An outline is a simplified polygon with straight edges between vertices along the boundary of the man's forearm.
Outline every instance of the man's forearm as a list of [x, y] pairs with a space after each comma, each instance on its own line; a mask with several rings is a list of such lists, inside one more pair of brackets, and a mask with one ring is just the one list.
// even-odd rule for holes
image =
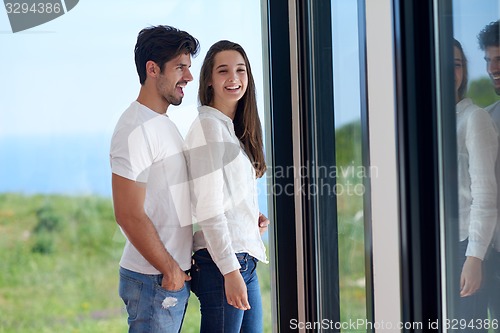
[[145, 213], [143, 216], [135, 217], [131, 217], [117, 218], [117, 222], [125, 233], [128, 239], [141, 255], [154, 267], [163, 274], [166, 275], [173, 269], [180, 269], [179, 265], [165, 248], [153, 224], [149, 219]]

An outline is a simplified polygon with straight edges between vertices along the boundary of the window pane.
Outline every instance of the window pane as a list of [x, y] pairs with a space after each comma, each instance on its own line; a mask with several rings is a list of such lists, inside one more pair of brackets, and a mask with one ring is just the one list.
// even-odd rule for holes
[[[224, 38], [242, 44], [250, 60], [255, 80], [260, 116], [264, 128], [264, 119], [261, 19], [260, 1], [220, 0], [213, 2], [203, 0], [185, 1], [175, 0], [113, 1], [81, 1], [64, 15], [44, 24], [22, 32], [13, 33], [5, 10], [0, 9], [1, 78], [0, 101], [0, 286], [0, 332], [125, 332], [127, 325], [123, 304], [118, 295], [118, 265], [125, 240], [115, 222], [112, 209], [109, 157], [110, 139], [118, 118], [137, 96], [140, 87], [134, 61], [134, 46], [140, 29], [153, 25], [167, 24], [189, 32], [201, 42], [200, 55], [192, 60], [193, 81], [187, 85], [181, 106], [168, 108], [168, 114], [184, 136], [196, 114], [199, 71], [206, 52], [213, 43]], [[265, 332], [270, 332], [271, 322], [269, 265], [261, 264], [259, 269], [264, 307]], [[199, 313], [196, 296], [192, 296], [182, 332], [199, 332]], [[261, 211], [267, 215], [266, 177], [259, 181], [259, 202]]]
[[332, 0], [332, 15], [334, 94], [336, 156], [337, 184], [336, 188], [338, 213], [339, 271], [341, 322], [348, 322], [366, 318], [365, 253], [364, 235], [363, 202], [364, 188], [363, 184], [365, 175], [362, 158], [361, 128], [360, 89], [360, 66], [358, 29], [359, 25], [358, 14], [358, 1]]
[[[499, 270], [500, 254], [495, 248], [497, 240], [495, 230], [497, 223], [498, 195], [498, 184], [495, 178], [499, 179], [500, 174], [497, 162], [498, 148], [498, 128], [500, 117], [500, 109], [495, 109], [496, 102], [500, 99], [496, 91], [500, 92], [492, 78], [500, 73], [495, 67], [495, 55], [500, 59], [500, 48], [498, 24], [493, 22], [498, 21], [500, 1], [496, 0], [481, 0], [475, 1], [453, 0], [453, 36], [455, 40], [449, 43], [451, 48], [450, 57], [442, 60], [447, 67], [454, 72], [454, 82], [443, 82], [443, 87], [450, 87], [445, 91], [454, 93], [456, 120], [457, 179], [458, 221], [447, 220], [447, 232], [454, 237], [448, 238], [454, 250], [446, 254], [446, 259], [451, 264], [447, 273], [447, 281], [451, 288], [447, 292], [449, 325], [465, 332], [475, 327], [475, 332], [493, 332], [500, 318], [499, 294], [500, 290]], [[480, 32], [486, 28], [485, 34]]]

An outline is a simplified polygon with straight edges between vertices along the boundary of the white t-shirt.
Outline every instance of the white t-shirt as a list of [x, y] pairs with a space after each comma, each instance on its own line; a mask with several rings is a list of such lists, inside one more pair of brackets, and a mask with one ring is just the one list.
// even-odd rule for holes
[[[190, 206], [190, 192], [185, 158], [183, 152], [183, 139], [174, 123], [164, 114], [158, 114], [135, 100], [122, 115], [117, 124], [111, 141], [110, 158], [112, 173], [139, 182], [138, 186], [146, 186], [146, 193], [144, 207], [145, 212], [154, 225], [166, 249], [177, 262], [183, 271], [191, 268], [192, 242], [192, 222]], [[127, 239], [121, 260], [119, 265], [130, 270], [145, 274], [159, 274], [160, 272], [149, 263]]]
[[194, 214], [201, 228], [194, 236], [194, 251], [206, 248], [222, 274], [230, 272], [241, 268], [235, 254], [246, 252], [263, 262], [267, 263], [265, 249], [258, 227], [259, 210], [257, 196], [256, 177], [255, 170], [241, 146], [240, 142], [235, 133], [233, 124], [231, 119], [218, 110], [208, 106], [200, 106], [199, 115], [193, 123], [186, 137], [186, 154], [188, 161], [189, 172], [192, 179], [192, 200]]

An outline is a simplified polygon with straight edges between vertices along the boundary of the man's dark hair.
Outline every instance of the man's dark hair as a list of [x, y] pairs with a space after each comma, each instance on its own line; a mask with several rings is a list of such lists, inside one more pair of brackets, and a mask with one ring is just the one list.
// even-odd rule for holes
[[481, 30], [477, 37], [478, 38], [479, 46], [482, 51], [485, 51], [487, 47], [493, 46], [496, 47], [500, 46], [500, 39], [499, 20], [489, 23], [483, 30]]
[[198, 40], [186, 32], [170, 26], [161, 25], [146, 28], [140, 31], [137, 38], [137, 42], [135, 46], [135, 62], [141, 85], [145, 84], [146, 76], [146, 61], [154, 61], [160, 68], [161, 73], [165, 63], [173, 59], [181, 54], [190, 54], [195, 57], [199, 50], [199, 44]]

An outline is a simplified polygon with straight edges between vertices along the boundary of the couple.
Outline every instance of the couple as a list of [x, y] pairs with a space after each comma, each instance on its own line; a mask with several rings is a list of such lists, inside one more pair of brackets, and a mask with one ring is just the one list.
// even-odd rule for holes
[[[454, 40], [456, 110], [457, 116], [457, 149], [459, 154], [458, 167], [459, 177], [460, 239], [459, 264], [456, 275], [460, 277], [460, 299], [458, 299], [456, 317], [464, 322], [480, 324], [500, 320], [500, 221], [497, 212], [500, 206], [500, 197], [497, 193], [500, 186], [500, 150], [497, 131], [500, 127], [500, 102], [495, 102], [484, 110], [473, 104], [470, 98], [466, 98], [467, 84], [467, 60], [460, 43]], [[479, 47], [484, 53], [487, 71], [496, 93], [500, 96], [500, 21], [495, 21], [485, 26], [478, 36]], [[479, 328], [462, 331], [488, 332], [487, 327]], [[494, 326], [494, 332], [500, 332], [498, 328]]]
[[[190, 72], [191, 57], [197, 54], [199, 47], [198, 41], [188, 33], [169, 26], [156, 26], [144, 29], [139, 33], [135, 49], [135, 60], [141, 86], [139, 96], [122, 115], [117, 124], [112, 138], [110, 154], [112, 173], [113, 200], [116, 219], [127, 239], [120, 263], [120, 278], [119, 293], [127, 307], [129, 332], [179, 332], [182, 324], [191, 289], [199, 297], [201, 310], [201, 332], [262, 332], [262, 307], [256, 267], [258, 261], [267, 262], [261, 235], [266, 230], [269, 220], [258, 211], [256, 179], [264, 174], [266, 167], [264, 160], [261, 127], [257, 111], [254, 81], [247, 56], [239, 44], [227, 41], [216, 42], [209, 50], [202, 65], [198, 97], [200, 102], [199, 114], [184, 141], [177, 128], [167, 115], [167, 107], [181, 104], [185, 87], [193, 78]], [[193, 215], [200, 229], [193, 237]]]

